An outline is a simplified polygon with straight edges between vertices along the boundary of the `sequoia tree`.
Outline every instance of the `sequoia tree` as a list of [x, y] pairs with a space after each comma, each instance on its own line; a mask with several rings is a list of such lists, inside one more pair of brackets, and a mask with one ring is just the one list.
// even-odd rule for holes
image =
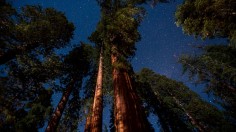
[[93, 104], [91, 110], [91, 117], [88, 117], [86, 121], [87, 129], [86, 127], [85, 131], [97, 132], [101, 132], [102, 130], [102, 113], [103, 109], [102, 90], [102, 86], [103, 80], [102, 82], [103, 74], [103, 55], [102, 48], [100, 52], [99, 64], [97, 77], [97, 81], [96, 83], [94, 99]]
[[107, 0], [101, 3], [102, 7], [102, 17], [100, 25], [103, 25], [99, 33], [104, 35], [102, 39], [106, 49], [110, 49], [112, 66], [113, 66], [113, 71], [112, 73], [113, 77], [114, 99], [114, 105], [115, 123], [116, 131], [144, 131], [148, 130], [146, 124], [146, 119], [137, 95], [136, 94], [130, 74], [132, 72], [131, 67], [127, 59], [134, 55], [135, 47], [135, 43], [141, 38], [137, 30], [143, 14], [144, 10], [141, 8], [137, 7], [129, 1], [122, 2], [118, 0], [112, 1]]
[[111, 57], [111, 61], [113, 69], [112, 74], [113, 79], [114, 97], [114, 107], [115, 125], [116, 131], [146, 131], [150, 129], [147, 124], [147, 120], [143, 111], [138, 97], [135, 90], [131, 76], [133, 73], [132, 68], [129, 61], [134, 55], [135, 51], [135, 43], [140, 40], [140, 35], [138, 31], [138, 27], [146, 11], [142, 8], [136, 6], [146, 2], [146, 0], [127, 0], [123, 1], [117, 0], [114, 1], [110, 0], [104, 0], [102, 1], [98, 0], [99, 5], [100, 3], [102, 13], [101, 20], [98, 25], [96, 35], [97, 33], [97, 37], [101, 39], [104, 46], [105, 51], [109, 50]]

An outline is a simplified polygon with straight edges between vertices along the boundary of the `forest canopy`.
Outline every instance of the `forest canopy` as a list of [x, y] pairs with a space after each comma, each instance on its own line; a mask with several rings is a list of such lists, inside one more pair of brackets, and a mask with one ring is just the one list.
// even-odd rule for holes
[[[195, 81], [196, 85], [203, 84], [204, 90], [214, 101], [210, 102], [184, 83], [167, 77], [158, 73], [154, 69], [143, 68], [138, 72], [134, 71], [132, 60], [136, 56], [137, 42], [141, 41], [142, 35], [140, 28], [148, 12], [146, 5], [151, 5], [154, 9], [159, 3], [173, 4], [171, 0], [96, 0], [100, 10], [100, 17], [95, 29], [88, 37], [86, 42], [79, 41], [75, 43], [74, 35], [78, 27], [67, 18], [68, 14], [53, 8], [40, 5], [28, 5], [17, 8], [10, 1], [2, 0], [0, 4], [0, 131], [44, 131], [48, 132], [61, 131], [78, 131], [82, 129], [87, 132], [115, 131], [119, 132], [146, 131], [150, 132], [159, 130], [164, 132], [181, 131], [195, 131], [199, 132], [210, 131], [233, 131], [236, 127], [236, 53], [236, 2], [232, 0], [183, 0], [182, 4], [178, 6], [175, 15], [176, 25], [183, 29], [183, 33], [204, 39], [222, 38], [228, 40], [221, 44], [207, 44], [199, 47], [197, 54], [183, 54], [178, 57], [178, 61], [184, 73], [189, 75], [189, 81]], [[110, 116], [109, 120], [103, 116]], [[150, 117], [158, 117], [150, 120]]]

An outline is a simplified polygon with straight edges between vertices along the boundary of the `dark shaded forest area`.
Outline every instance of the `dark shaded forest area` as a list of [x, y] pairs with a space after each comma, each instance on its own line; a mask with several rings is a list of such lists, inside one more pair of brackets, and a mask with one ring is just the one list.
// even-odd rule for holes
[[[45, 8], [40, 5], [28, 5], [17, 9], [13, 7], [11, 2], [4, 0], [0, 0], [0, 131], [4, 132], [13, 131], [44, 131], [48, 132], [61, 131], [79, 131], [82, 122], [85, 132], [115, 131], [120, 132], [148, 132], [156, 131], [148, 118], [151, 114], [158, 117], [157, 123], [161, 131], [168, 132], [197, 132], [234, 132], [236, 127], [236, 0], [184, 0], [175, 13], [176, 26], [183, 29], [184, 34], [203, 39], [211, 39], [222, 38], [226, 39], [228, 43], [217, 44], [195, 45], [202, 52], [195, 54], [182, 54], [177, 61], [182, 65], [183, 73], [188, 75], [190, 80], [197, 84], [204, 85], [204, 91], [215, 99], [213, 105], [203, 99], [183, 83], [166, 77], [155, 72], [151, 69], [144, 67], [140, 72], [134, 72], [131, 61], [135, 56], [137, 42], [141, 40], [142, 35], [138, 30], [147, 12], [143, 5], [150, 5], [154, 8], [160, 3], [172, 4], [172, 0], [96, 0], [100, 8], [100, 18], [95, 31], [87, 38], [91, 43], [83, 42], [71, 43], [76, 28], [74, 24], [68, 20], [64, 13], [53, 8]], [[104, 107], [111, 106], [110, 110], [105, 112], [110, 114], [109, 126], [103, 124]], [[55, 94], [61, 95], [58, 103], [55, 107], [52, 103]], [[69, 47], [70, 51], [65, 54], [57, 52]]]

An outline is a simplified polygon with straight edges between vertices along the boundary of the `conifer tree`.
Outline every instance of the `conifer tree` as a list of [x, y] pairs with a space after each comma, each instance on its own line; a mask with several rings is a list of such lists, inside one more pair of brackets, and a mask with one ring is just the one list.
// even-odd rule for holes
[[91, 110], [92, 114], [87, 117], [86, 124], [86, 126], [85, 131], [87, 132], [91, 131], [92, 132], [101, 132], [102, 130], [102, 118], [103, 104], [102, 106], [103, 100], [102, 101], [103, 96], [102, 92], [102, 86], [103, 80], [102, 82], [103, 74], [103, 53], [101, 48], [99, 60], [99, 64], [97, 78], [95, 90], [95, 93], [93, 103]]
[[43, 85], [52, 81], [56, 76], [57, 78], [58, 71], [56, 70], [58, 66], [58, 58], [53, 55], [44, 59], [44, 61], [40, 61], [36, 56], [28, 55], [22, 55], [18, 61], [12, 62], [8, 64], [7, 75], [1, 74], [1, 79], [0, 77], [1, 82], [0, 107], [1, 107], [0, 112], [1, 120], [0, 131], [17, 131], [15, 130], [23, 131], [36, 131], [44, 126], [44, 121], [48, 118], [52, 111], [51, 101], [51, 97], [53, 93], [52, 88], [47, 88]]
[[179, 6], [175, 14], [176, 18], [176, 23], [178, 26], [182, 26], [184, 33], [188, 34], [189, 35], [201, 36], [202, 38], [206, 38], [223, 37], [228, 38], [230, 41], [230, 45], [234, 47], [235, 47], [236, 43], [236, 2], [233, 0], [184, 0], [183, 4]]
[[[111, 61], [113, 68], [112, 74], [113, 78], [114, 98], [114, 105], [115, 123], [116, 131], [145, 131], [149, 130], [146, 119], [134, 87], [132, 78], [130, 77], [133, 72], [131, 67], [129, 63], [129, 59], [134, 55], [135, 51], [135, 43], [140, 39], [140, 35], [137, 30], [142, 18], [145, 13], [144, 9], [140, 7], [135, 7], [139, 4], [145, 3], [147, 0], [129, 0], [123, 1], [117, 0], [113, 1], [109, 0], [104, 0], [102, 1], [98, 0], [99, 5], [101, 6], [102, 17], [97, 27], [97, 31], [94, 33], [97, 38], [101, 40], [104, 45], [104, 50], [110, 52], [111, 57]], [[135, 120], [136, 122], [132, 121]]]
[[198, 82], [206, 84], [206, 92], [213, 94], [216, 101], [224, 107], [227, 112], [227, 118], [233, 122], [235, 122], [235, 104], [236, 95], [235, 92], [235, 66], [234, 62], [235, 58], [236, 32], [236, 14], [236, 2], [232, 0], [209, 0], [205, 1], [199, 0], [185, 0], [178, 8], [175, 15], [177, 25], [182, 26], [184, 32], [191, 35], [199, 36], [203, 38], [213, 38], [218, 37], [222, 38], [227, 38], [229, 41], [228, 47], [224, 44], [220, 45], [222, 46], [216, 45], [203, 47], [204, 53], [200, 55], [183, 55], [179, 60], [183, 65], [184, 71], [186, 71], [190, 74], [190, 78], [193, 78], [197, 76]]
[[149, 110], [153, 110], [153, 113], [157, 114], [159, 118], [160, 123], [164, 131], [192, 131], [196, 130], [201, 131], [233, 131], [235, 128], [234, 124], [233, 124], [225, 118], [224, 114], [215, 107], [202, 100], [197, 94], [192, 91], [182, 83], [167, 78], [167, 77], [159, 75], [155, 73], [150, 69], [144, 68], [137, 75], [136, 80], [139, 89], [139, 93], [142, 97], [143, 100], [147, 106]]
[[1, 43], [0, 52], [0, 64], [4, 64], [9, 61], [15, 58], [19, 55], [35, 51], [39, 52], [42, 54], [46, 55], [51, 52], [56, 48], [60, 48], [65, 46], [69, 42], [72, 37], [74, 29], [74, 25], [68, 21], [64, 14], [52, 8], [48, 8], [44, 9], [39, 6], [26, 6], [21, 9], [21, 12], [17, 12], [13, 7], [4, 0], [0, 3], [0, 13], [1, 17], [0, 22], [0, 45]]
[[236, 99], [236, 84], [235, 86], [236, 78], [236, 66], [235, 59], [236, 51], [234, 48], [227, 46], [221, 45], [217, 45], [219, 46], [208, 46], [204, 47], [204, 53], [200, 55], [196, 56], [186, 55], [182, 55], [179, 60], [182, 64], [184, 69], [184, 72], [188, 72], [190, 76], [190, 78], [194, 78], [196, 75], [198, 79], [198, 83], [202, 83], [207, 85], [205, 91], [210, 94], [212, 92], [215, 97], [215, 102], [217, 102], [224, 107], [226, 111], [228, 116], [235, 119], [236, 117], [235, 111], [236, 103], [235, 105]]
[[[77, 94], [73, 95], [77, 97], [79, 93], [76, 92], [77, 91], [75, 87], [75, 86], [79, 89], [82, 85], [82, 80], [90, 71], [93, 64], [93, 54], [92, 56], [93, 51], [92, 47], [88, 45], [84, 44], [79, 45], [81, 46], [75, 48], [65, 57], [64, 64], [65, 74], [67, 75], [66, 80], [70, 81], [69, 82], [66, 88], [58, 105], [48, 124], [46, 131], [50, 132], [52, 131], [56, 131], [56, 129], [58, 125], [60, 119], [68, 101], [70, 95], [72, 91], [75, 91]], [[80, 85], [75, 85], [77, 83]]]
[[137, 96], [135, 92], [130, 74], [132, 72], [131, 68], [127, 59], [133, 56], [135, 51], [135, 43], [139, 40], [140, 36], [137, 30], [137, 28], [141, 20], [144, 10], [135, 6], [132, 1], [126, 1], [122, 2], [118, 0], [112, 1], [107, 0], [100, 3], [102, 6], [102, 18], [100, 24], [101, 30], [100, 28], [99, 34], [103, 34], [102, 39], [104, 43], [106, 49], [110, 49], [112, 66], [113, 66], [113, 85], [114, 89], [115, 119], [115, 123], [116, 131], [136, 131], [134, 130], [143, 131], [148, 130], [146, 124], [146, 120]]

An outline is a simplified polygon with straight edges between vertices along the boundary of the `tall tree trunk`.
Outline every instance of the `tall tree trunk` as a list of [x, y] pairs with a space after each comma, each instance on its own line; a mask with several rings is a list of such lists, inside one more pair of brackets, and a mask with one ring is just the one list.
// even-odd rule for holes
[[[91, 131], [91, 119], [92, 118], [90, 114], [88, 114], [86, 119], [85, 129], [84, 129], [84, 132], [90, 132]], [[92, 107], [91, 107], [92, 108]], [[92, 109], [91, 110], [92, 110]]]
[[[115, 128], [117, 132], [136, 132], [140, 131], [141, 132], [148, 131], [147, 124], [146, 116], [145, 116], [143, 111], [138, 97], [132, 85], [130, 77], [127, 71], [125, 70], [120, 70], [114, 67], [113, 68], [113, 74], [112, 72], [113, 77], [114, 97], [115, 105], [114, 103], [115, 124]], [[114, 52], [111, 56], [112, 64], [113, 64], [117, 62], [118, 55]], [[113, 49], [116, 48], [113, 44]]]
[[92, 112], [91, 125], [91, 132], [102, 132], [102, 117], [103, 109], [102, 88], [103, 69], [103, 54], [102, 56], [103, 52], [101, 48], [99, 63], [98, 73], [96, 86], [94, 99]]
[[64, 93], [63, 94], [61, 99], [57, 106], [57, 107], [51, 118], [45, 131], [48, 132], [55, 132], [59, 123], [60, 119], [65, 108], [66, 104], [68, 101], [70, 95], [73, 89], [74, 81], [73, 79], [68, 85]]

